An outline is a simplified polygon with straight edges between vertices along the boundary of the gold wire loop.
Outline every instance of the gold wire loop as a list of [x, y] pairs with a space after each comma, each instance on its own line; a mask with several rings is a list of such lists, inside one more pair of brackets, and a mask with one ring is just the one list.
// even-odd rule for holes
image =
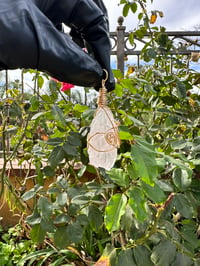
[[104, 74], [106, 74], [105, 79], [102, 80], [102, 88], [100, 88], [99, 93], [99, 95], [97, 103], [99, 107], [103, 107], [107, 105], [107, 98], [106, 96], [107, 90], [105, 86], [105, 84], [108, 78], [108, 71], [105, 69], [102, 70], [106, 73]]

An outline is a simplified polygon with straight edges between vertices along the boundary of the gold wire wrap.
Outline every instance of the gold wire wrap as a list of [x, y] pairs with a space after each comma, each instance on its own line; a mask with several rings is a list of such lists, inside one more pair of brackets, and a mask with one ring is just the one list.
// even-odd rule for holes
[[[113, 121], [109, 115], [109, 110], [107, 106], [107, 95], [106, 97], [107, 90], [105, 86], [106, 81], [108, 78], [108, 72], [104, 69], [106, 76], [104, 80], [102, 80], [102, 88], [100, 88], [99, 92], [99, 96], [97, 102], [98, 106], [95, 116], [99, 109], [100, 109], [103, 111], [107, 118], [110, 123], [111, 126], [107, 131], [103, 132], [98, 132], [98, 131], [94, 134], [88, 137], [88, 148], [89, 146], [93, 149], [98, 152], [108, 152], [120, 147], [120, 142], [118, 134], [118, 129], [119, 123], [115, 121]], [[104, 136], [105, 141], [111, 146], [109, 149], [99, 149], [95, 148], [91, 143], [91, 139], [93, 139], [93, 138], [98, 135]]]
[[99, 95], [97, 103], [99, 107], [103, 107], [107, 105], [107, 98], [106, 96], [107, 90], [105, 86], [105, 84], [108, 78], [108, 74], [107, 70], [103, 69], [106, 74], [105, 80], [104, 78], [102, 81], [102, 88], [100, 88], [99, 93]]

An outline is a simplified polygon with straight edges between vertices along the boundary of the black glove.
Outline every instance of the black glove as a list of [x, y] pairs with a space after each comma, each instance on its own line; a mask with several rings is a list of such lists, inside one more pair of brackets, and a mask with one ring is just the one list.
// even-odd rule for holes
[[[72, 83], [80, 86], [97, 87], [101, 87], [101, 81], [103, 76], [103, 72], [102, 68], [106, 68], [109, 73], [108, 90], [114, 89], [114, 80], [110, 68], [110, 48], [107, 23], [103, 13], [92, 0], [34, 0], [23, 0], [19, 1], [13, 0], [0, 0], [0, 29], [1, 33], [0, 44], [0, 69], [31, 68], [46, 72], [61, 81]], [[82, 38], [87, 41], [92, 48], [95, 59], [83, 51], [81, 47], [74, 42], [71, 37], [57, 29], [61, 23], [65, 23], [81, 34]]]
[[[72, 30], [71, 35], [75, 42], [79, 43], [79, 45], [87, 47], [89, 53], [93, 54], [95, 58], [100, 64], [103, 68], [107, 70], [109, 75], [108, 79], [106, 83], [106, 86], [109, 92], [115, 88], [115, 83], [111, 68], [110, 67], [110, 54], [111, 46], [109, 36], [109, 26], [107, 12], [106, 8], [101, 0], [94, 0], [88, 3], [85, 1], [80, 1], [78, 2], [71, 22], [70, 23], [72, 26]], [[98, 13], [92, 14], [91, 10], [95, 10], [95, 5], [100, 8]], [[81, 16], [81, 10], [84, 10], [84, 16]], [[85, 6], [88, 4], [90, 8], [86, 9]], [[93, 22], [91, 24], [91, 17]], [[96, 89], [100, 86], [99, 85]]]

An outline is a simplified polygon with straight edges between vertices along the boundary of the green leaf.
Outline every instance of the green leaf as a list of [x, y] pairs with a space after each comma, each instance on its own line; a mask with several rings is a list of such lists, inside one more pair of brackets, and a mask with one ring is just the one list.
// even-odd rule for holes
[[67, 142], [73, 146], [81, 147], [80, 146], [82, 145], [81, 141], [80, 137], [81, 138], [80, 134], [77, 132], [71, 132], [69, 136], [67, 138]]
[[168, 35], [165, 33], [162, 32], [158, 34], [157, 39], [158, 44], [163, 48], [166, 47], [169, 41]]
[[53, 222], [54, 222], [54, 224], [68, 223], [70, 221], [70, 217], [66, 214], [62, 213], [62, 214], [57, 215]]
[[90, 205], [89, 208], [88, 217], [89, 223], [91, 227], [94, 232], [98, 232], [100, 229], [103, 223], [103, 217], [101, 211], [94, 205]]
[[133, 140], [133, 136], [131, 134], [128, 129], [128, 127], [124, 126], [119, 126], [119, 136], [121, 140]]
[[81, 113], [84, 112], [89, 109], [89, 107], [84, 105], [76, 104], [74, 107], [74, 111], [77, 111]]
[[42, 218], [41, 217], [37, 209], [38, 208], [35, 208], [32, 214], [26, 217], [26, 222], [31, 225], [34, 226], [32, 225], [40, 224]]
[[153, 262], [152, 263], [150, 256], [151, 258], [151, 253], [149, 249], [148, 249], [144, 246], [136, 246], [133, 250], [133, 252], [137, 266], [143, 266], [145, 265], [152, 266], [154, 265]]
[[127, 192], [128, 198], [129, 196], [129, 200], [128, 202], [134, 213], [136, 217], [139, 221], [143, 221], [147, 218], [147, 214], [145, 206], [145, 202], [144, 193], [138, 188], [133, 188]]
[[181, 81], [177, 79], [176, 81], [176, 85], [177, 93], [179, 98], [186, 98], [187, 97], [186, 88], [185, 84]]
[[71, 201], [71, 203], [73, 203], [78, 205], [82, 205], [89, 204], [87, 203], [91, 200], [90, 199], [88, 196], [82, 195], [78, 195], [74, 197], [73, 197]]
[[149, 62], [156, 57], [157, 54], [155, 49], [154, 48], [151, 48], [143, 50], [143, 55], [144, 61]]
[[176, 168], [173, 172], [172, 178], [174, 183], [179, 190], [181, 191], [185, 191], [190, 185], [192, 180], [188, 174], [188, 172], [184, 169]]
[[120, 186], [125, 187], [129, 186], [130, 182], [128, 175], [125, 173], [123, 169], [115, 168], [110, 169], [112, 170], [107, 171], [107, 173], [111, 180], [116, 183], [116, 184]]
[[[118, 69], [114, 69], [112, 70], [114, 75], [117, 79], [122, 79], [123, 77], [123, 76], [122, 72]], [[117, 84], [116, 83], [116, 85], [117, 85]]]
[[41, 117], [44, 117], [46, 112], [40, 112], [36, 113], [36, 114], [32, 116], [31, 120], [35, 120]]
[[166, 197], [164, 193], [156, 183], [153, 185], [146, 184], [146, 183], [141, 180], [141, 185], [146, 195], [155, 203], [161, 203], [165, 201]]
[[63, 193], [59, 193], [57, 197], [57, 204], [60, 206], [66, 206], [67, 202], [68, 196], [66, 192], [61, 192]]
[[37, 111], [39, 107], [39, 101], [37, 96], [35, 95], [31, 97], [30, 102], [31, 104], [30, 111]]
[[124, 79], [121, 81], [121, 85], [124, 86], [122, 87], [130, 90], [130, 92], [135, 93], [137, 93], [137, 90], [133, 83], [134, 82], [130, 79]]
[[121, 97], [122, 97], [123, 93], [123, 88], [121, 84], [117, 83], [115, 86], [115, 90], [114, 91], [116, 95], [116, 96]]
[[43, 172], [45, 176], [51, 177], [55, 176], [55, 172], [50, 166], [46, 166], [43, 168]]
[[119, 253], [119, 257], [118, 255], [116, 266], [137, 266], [134, 260], [133, 253], [132, 249], [125, 249], [127, 250], [123, 250]]
[[70, 224], [67, 226], [67, 232], [68, 238], [70, 242], [75, 243], [75, 244], [80, 242], [83, 236], [83, 233], [84, 231], [80, 224], [78, 222], [74, 222], [76, 223]]
[[49, 141], [46, 142], [48, 145], [55, 146], [62, 144], [63, 141], [62, 138], [57, 137], [55, 138], [51, 138], [47, 140]]
[[128, 118], [133, 121], [134, 125], [138, 126], [142, 127], [140, 126], [145, 126], [144, 123], [143, 123], [139, 120], [133, 116], [130, 116], [129, 114]]
[[170, 266], [173, 261], [175, 257], [176, 253], [176, 247], [174, 244], [167, 240], [162, 240], [158, 245], [154, 247], [152, 252], [151, 259], [156, 266]]
[[48, 159], [51, 166], [53, 168], [57, 167], [57, 165], [61, 162], [62, 162], [65, 157], [65, 153], [62, 146], [58, 146], [54, 147], [54, 148], [49, 157], [49, 159]]
[[77, 147], [77, 146], [72, 145], [68, 143], [66, 143], [63, 145], [63, 149], [68, 156], [76, 156], [78, 154]]
[[58, 227], [54, 235], [54, 242], [56, 246], [56, 247], [61, 248], [66, 248], [69, 244], [70, 242], [68, 238], [67, 226], [60, 226], [62, 227]]
[[178, 212], [184, 217], [190, 219], [192, 218], [193, 210], [193, 209], [190, 203], [186, 197], [185, 195], [181, 194], [176, 194], [173, 199], [173, 202], [175, 207], [177, 211]]
[[136, 2], [132, 2], [130, 7], [131, 7], [132, 12], [135, 13], [136, 13], [137, 9], [137, 3]]
[[134, 45], [134, 33], [132, 31], [129, 35], [129, 41], [131, 45]]
[[54, 233], [56, 228], [54, 225], [53, 220], [49, 220], [47, 221], [46, 219], [42, 219], [40, 225], [43, 231], [44, 230], [45, 232]]
[[109, 232], [116, 231], [120, 229], [120, 221], [122, 216], [125, 212], [126, 202], [127, 204], [127, 199], [125, 195], [117, 193], [118, 194], [113, 195], [108, 202], [105, 211], [105, 223], [106, 227]]
[[181, 232], [181, 234], [184, 240], [187, 240], [185, 241], [184, 242], [184, 246], [190, 250], [194, 250], [199, 247], [198, 235], [193, 232], [196, 232], [196, 224], [193, 220], [189, 219], [188, 220], [184, 220], [182, 223]]
[[193, 264], [193, 260], [184, 254], [180, 253], [177, 253], [176, 257], [172, 264], [171, 265], [171, 266], [175, 266], [179, 265], [184, 266], [192, 266]]
[[61, 123], [61, 125], [65, 127], [66, 125], [66, 121], [63, 114], [62, 110], [56, 105], [52, 105], [52, 114], [54, 118], [57, 122]]
[[49, 202], [48, 198], [44, 197], [40, 197], [38, 203], [38, 207], [41, 213], [41, 215], [43, 218], [48, 220], [50, 217], [52, 213], [53, 208], [51, 203]]
[[42, 88], [42, 87], [44, 83], [44, 79], [40, 74], [37, 79], [38, 87], [41, 88]]
[[42, 228], [40, 224], [35, 224], [37, 225], [34, 225], [32, 229], [30, 234], [31, 238], [32, 241], [38, 243], [42, 243], [44, 241], [45, 233], [46, 233]]
[[128, 17], [127, 16], [129, 12], [130, 6], [129, 4], [125, 4], [123, 8], [122, 13], [124, 17]]
[[158, 166], [156, 160], [155, 154], [154, 147], [148, 143], [144, 141], [141, 141], [136, 144], [131, 146], [131, 155], [136, 172], [140, 178], [148, 184], [152, 184], [155, 179], [157, 178], [158, 174]]
[[188, 142], [186, 140], [182, 139], [180, 140], [173, 141], [171, 145], [173, 149], [181, 149], [185, 148], [188, 144]]
[[23, 194], [22, 197], [23, 200], [26, 201], [34, 197], [40, 189], [43, 189], [41, 188], [43, 187], [38, 184], [36, 184], [33, 188]]
[[81, 147], [82, 143], [81, 144], [80, 134], [76, 132], [71, 132], [71, 133], [67, 138], [67, 140], [63, 146], [63, 148], [66, 154], [70, 156], [76, 156], [78, 155], [78, 151], [77, 148], [80, 147]]

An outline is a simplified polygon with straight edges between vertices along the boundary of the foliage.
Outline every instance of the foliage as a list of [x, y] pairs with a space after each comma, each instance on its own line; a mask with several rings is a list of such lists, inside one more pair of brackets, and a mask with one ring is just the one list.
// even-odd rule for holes
[[0, 251], [0, 265], [5, 266], [10, 266], [17, 265], [22, 266], [25, 264], [20, 263], [20, 262], [22, 258], [30, 253], [35, 251], [36, 247], [36, 246], [31, 240], [26, 238], [24, 234], [24, 230], [18, 225], [16, 227], [10, 228], [6, 231], [7, 230], [0, 229], [1, 234]]
[[[23, 120], [19, 126], [3, 123], [1, 132], [3, 140], [13, 132], [11, 143], [11, 156], [4, 151], [4, 168], [1, 173], [1, 179], [20, 202], [22, 206], [26, 203], [31, 212], [25, 220], [31, 226], [30, 237], [34, 243], [44, 243], [47, 239], [54, 248], [34, 251], [22, 258], [20, 263], [37, 261], [39, 256], [45, 258], [56, 257], [54, 265], [62, 265], [64, 257], [70, 263], [74, 260], [78, 260], [87, 265], [124, 265], [152, 265], [161, 266], [192, 265], [197, 266], [200, 262], [199, 218], [200, 192], [199, 168], [200, 144], [199, 122], [200, 96], [191, 92], [195, 82], [197, 90], [199, 74], [187, 68], [187, 58], [178, 54], [172, 57], [170, 53], [176, 50], [176, 45], [167, 36], [164, 28], [151, 27], [154, 14], [162, 15], [157, 11], [148, 16], [145, 0], [132, 1], [120, 0], [124, 6], [123, 15], [127, 16], [129, 12], [137, 13], [141, 23], [128, 38], [132, 44], [136, 37], [141, 38], [149, 31], [149, 40], [143, 48], [142, 57], [149, 65], [135, 69], [124, 78], [118, 69], [113, 72], [118, 80], [115, 90], [109, 94], [109, 106], [120, 123], [119, 130], [121, 145], [115, 167], [109, 171], [102, 169], [96, 169], [88, 164], [86, 137], [95, 110], [86, 105], [70, 101], [65, 95], [58, 96], [57, 92], [31, 96], [27, 110], [16, 98], [16, 103], [20, 108]], [[22, 194], [10, 184], [5, 171], [6, 165], [12, 158], [18, 158], [19, 163], [27, 162], [35, 166], [34, 187]], [[50, 179], [52, 184], [47, 184]]]

